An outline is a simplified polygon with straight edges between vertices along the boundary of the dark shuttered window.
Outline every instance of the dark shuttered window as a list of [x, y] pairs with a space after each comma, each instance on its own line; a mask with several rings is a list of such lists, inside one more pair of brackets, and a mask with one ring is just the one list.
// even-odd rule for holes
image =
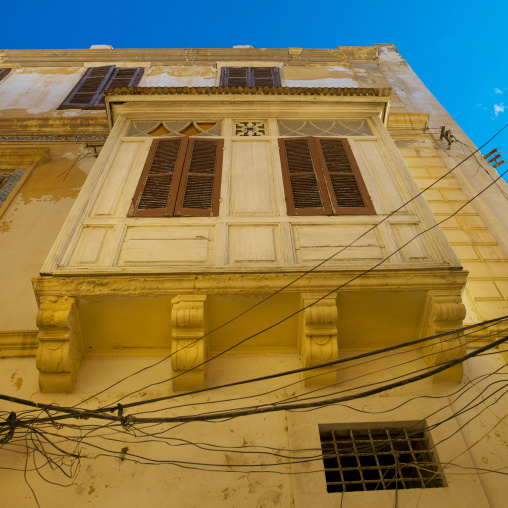
[[1, 69], [0, 70], [0, 81], [5, 77], [8, 75], [11, 70], [11, 68], [3, 68]]
[[153, 142], [134, 196], [129, 215], [138, 217], [149, 216], [209, 216], [218, 215], [222, 164], [223, 140], [215, 139], [197, 139], [185, 137], [154, 140]]
[[223, 67], [221, 71], [221, 76], [220, 85], [223, 86], [281, 86], [280, 71], [277, 67]]
[[143, 68], [115, 68], [115, 66], [90, 67], [60, 106], [59, 109], [104, 109], [105, 105], [103, 93], [107, 88], [117, 88], [122, 87], [137, 86], [143, 74]]
[[300, 137], [279, 139], [284, 185], [288, 215], [314, 215], [375, 214], [374, 209], [363, 180], [347, 139], [329, 138]]

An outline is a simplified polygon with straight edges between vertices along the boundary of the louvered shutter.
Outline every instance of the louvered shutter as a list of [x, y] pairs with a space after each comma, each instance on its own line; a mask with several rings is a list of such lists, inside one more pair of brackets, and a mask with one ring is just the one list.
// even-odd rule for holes
[[101, 67], [95, 67], [89, 68], [58, 109], [70, 109], [74, 108], [85, 109], [91, 109], [100, 97], [115, 69], [115, 66], [105, 66]]
[[191, 216], [216, 216], [219, 212], [219, 204], [223, 151], [223, 140], [207, 140], [190, 138], [188, 146], [174, 215]]
[[322, 171], [320, 167], [313, 138], [285, 138], [279, 139], [279, 144], [284, 185], [288, 215], [308, 215], [331, 214], [332, 210], [329, 202]]
[[374, 214], [375, 212], [366, 188], [348, 142], [346, 139], [319, 138], [315, 140], [328, 189], [333, 210], [335, 214]]
[[[144, 70], [143, 68], [116, 68], [104, 88], [104, 90], [126, 87], [133, 87], [137, 86], [143, 74]], [[93, 108], [102, 109], [105, 107], [105, 98], [102, 92], [99, 100]]]
[[220, 86], [249, 86], [249, 81], [250, 68], [246, 67], [223, 67], [221, 71], [221, 79]]
[[1, 69], [0, 70], [0, 81], [5, 77], [8, 75], [11, 70], [11, 68], [3, 68]]
[[129, 215], [140, 216], [165, 216], [173, 214], [177, 194], [188, 140], [189, 139], [185, 137], [154, 140], [153, 142], [134, 196], [132, 205]]
[[281, 86], [280, 72], [278, 68], [272, 67], [223, 67], [221, 71], [221, 75], [220, 86]]
[[274, 67], [252, 67], [253, 86], [281, 86], [280, 76], [279, 69]]

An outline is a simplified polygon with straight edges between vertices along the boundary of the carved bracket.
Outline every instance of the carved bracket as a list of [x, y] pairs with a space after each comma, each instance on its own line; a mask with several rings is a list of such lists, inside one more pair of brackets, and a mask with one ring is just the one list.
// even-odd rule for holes
[[203, 337], [205, 333], [205, 308], [206, 296], [192, 296], [178, 296], [172, 299], [171, 321], [172, 325], [172, 342], [171, 347], [173, 376], [178, 376], [173, 381], [173, 391], [186, 391], [204, 388], [205, 382], [205, 366], [200, 364], [206, 360], [206, 343]]
[[[300, 336], [300, 354], [303, 367], [308, 367], [338, 359], [337, 330], [337, 322], [338, 316], [335, 292], [303, 311], [302, 316]], [[304, 373], [305, 386], [318, 385], [330, 385], [336, 383], [336, 367], [326, 367], [312, 370]], [[323, 295], [317, 294], [302, 294], [302, 307], [306, 307], [317, 301]]]
[[38, 342], [38, 347], [36, 355], [36, 365], [39, 372], [39, 384], [41, 392], [69, 392], [73, 390], [85, 349], [82, 337], [76, 300], [71, 297], [44, 296], [40, 298], [39, 310], [37, 316], [37, 324], [39, 331], [37, 338]]
[[[424, 336], [430, 336], [461, 328], [466, 314], [466, 310], [460, 296], [443, 296], [429, 295], [428, 299], [427, 314], [424, 326]], [[427, 342], [421, 350], [426, 364], [429, 369], [463, 356], [467, 349], [463, 331]], [[434, 376], [434, 382], [460, 382], [464, 370], [461, 363]]]

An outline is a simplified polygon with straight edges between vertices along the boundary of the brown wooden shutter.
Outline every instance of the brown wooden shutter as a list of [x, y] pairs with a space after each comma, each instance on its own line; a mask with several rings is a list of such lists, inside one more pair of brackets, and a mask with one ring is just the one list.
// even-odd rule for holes
[[221, 77], [220, 86], [250, 86], [249, 82], [250, 68], [246, 67], [223, 67], [221, 71]]
[[223, 67], [221, 71], [221, 75], [220, 86], [281, 86], [280, 72], [278, 68], [272, 67]]
[[321, 164], [329, 192], [331, 203], [335, 214], [374, 214], [375, 212], [359, 169], [357, 165], [347, 139], [315, 138]]
[[333, 214], [329, 201], [322, 171], [320, 167], [315, 145], [313, 138], [299, 137], [301, 138], [285, 138], [279, 139], [279, 144], [284, 185], [288, 215], [304, 215]]
[[[104, 90], [117, 88], [137, 86], [143, 75], [144, 69], [142, 68], [116, 68], [104, 88]], [[97, 104], [93, 108], [102, 109], [105, 107], [105, 98], [102, 92]]]
[[281, 86], [280, 73], [278, 68], [272, 67], [253, 67], [252, 70], [253, 82], [253, 86]]
[[165, 216], [173, 214], [175, 204], [188, 141], [187, 137], [155, 139], [152, 145], [136, 190], [129, 215], [141, 217], [146, 216]]
[[115, 68], [114, 66], [106, 66], [102, 67], [95, 67], [89, 68], [58, 109], [70, 109], [74, 108], [85, 109], [91, 109], [96, 103], [105, 88], [105, 86], [113, 73]]
[[1, 69], [0, 70], [0, 81], [5, 77], [8, 75], [11, 70], [11, 68], [3, 68]]
[[188, 146], [174, 215], [191, 216], [216, 216], [219, 212], [219, 205], [223, 152], [223, 139], [207, 140], [190, 138]]

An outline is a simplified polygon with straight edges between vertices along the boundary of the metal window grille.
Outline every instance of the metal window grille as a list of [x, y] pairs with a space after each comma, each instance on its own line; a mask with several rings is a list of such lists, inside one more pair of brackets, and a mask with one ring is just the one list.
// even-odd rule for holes
[[434, 488], [443, 486], [443, 477], [428, 438], [423, 431], [401, 428], [385, 428], [350, 430], [320, 430], [321, 444], [328, 492], [338, 492], [407, 489], [414, 488]]

